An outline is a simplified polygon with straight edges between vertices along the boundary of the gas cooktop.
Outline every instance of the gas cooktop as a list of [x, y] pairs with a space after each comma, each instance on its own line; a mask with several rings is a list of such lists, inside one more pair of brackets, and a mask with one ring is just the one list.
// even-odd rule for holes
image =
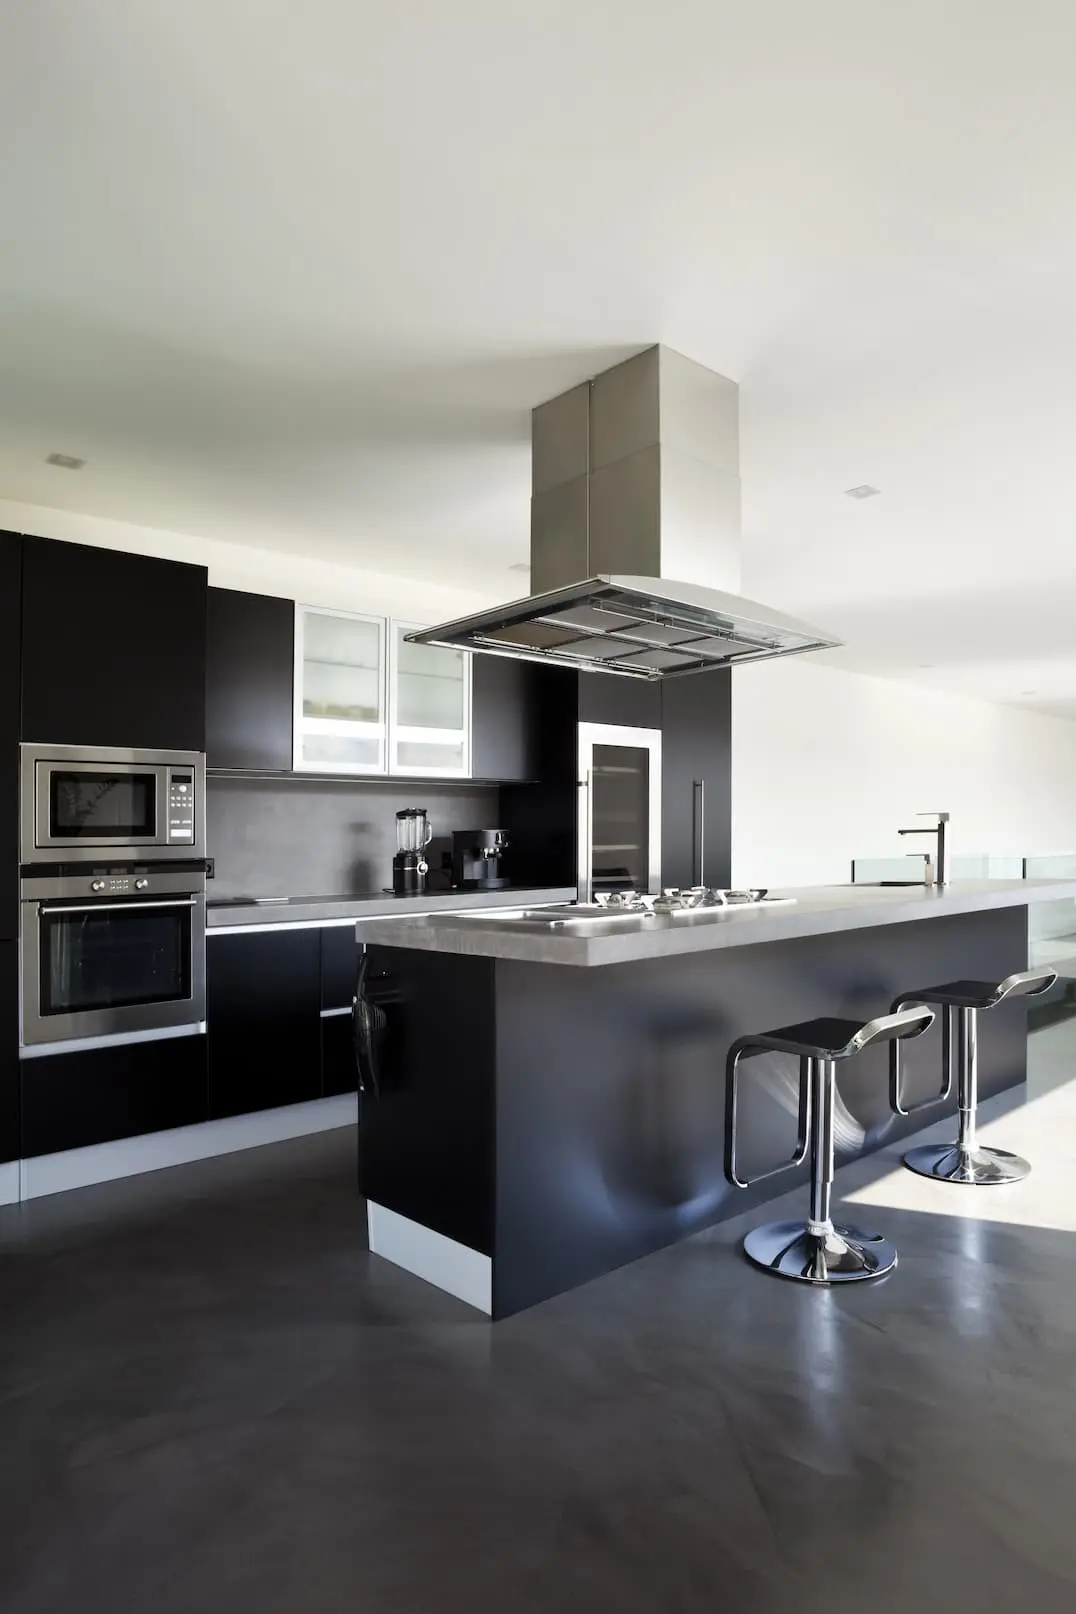
[[660, 895], [625, 891], [597, 894], [592, 902], [551, 905], [502, 917], [554, 926], [587, 922], [607, 922], [622, 919], [660, 918], [687, 919], [693, 916], [715, 918], [731, 909], [754, 908], [795, 903], [796, 898], [771, 896], [766, 888], [735, 889], [697, 887], [664, 891]]

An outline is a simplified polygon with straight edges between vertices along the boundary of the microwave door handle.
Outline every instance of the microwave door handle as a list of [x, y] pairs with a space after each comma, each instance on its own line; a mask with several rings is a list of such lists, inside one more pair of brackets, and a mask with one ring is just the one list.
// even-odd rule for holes
[[105, 902], [61, 905], [41, 904], [41, 911], [47, 914], [58, 914], [100, 912], [113, 912], [121, 910], [136, 910], [170, 908], [192, 908], [198, 899], [188, 898], [115, 903]]

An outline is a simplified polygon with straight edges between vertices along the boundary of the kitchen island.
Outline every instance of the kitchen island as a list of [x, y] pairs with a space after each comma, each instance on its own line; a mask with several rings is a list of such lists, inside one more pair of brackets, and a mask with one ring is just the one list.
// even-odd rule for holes
[[[374, 1049], [376, 1080], [360, 1099], [360, 1186], [369, 1203], [370, 1248], [494, 1316], [502, 1317], [587, 1281], [795, 1185], [794, 1173], [745, 1193], [732, 1191], [723, 1174], [725, 1057], [730, 1044], [742, 1035], [829, 1014], [864, 1020], [886, 1011], [896, 996], [958, 977], [997, 979], [1027, 966], [1027, 904], [1076, 898], [1075, 882], [961, 881], [945, 889], [836, 887], [773, 893], [793, 900], [753, 908], [573, 921], [565, 909], [557, 922], [517, 915], [392, 917], [361, 928], [369, 949], [370, 990], [385, 1015]], [[792, 1153], [797, 1117], [797, 1061], [767, 1054], [746, 1066], [739, 1136], [742, 1162], [754, 1176]], [[922, 1124], [890, 1113], [887, 1051], [883, 1046], [840, 1066], [836, 1144], [843, 1159], [866, 1153]], [[1017, 1001], [981, 1017], [979, 1087], [984, 1098], [1025, 1081], [1027, 1012]], [[917, 1103], [941, 1086], [942, 1022], [906, 1049], [906, 1097]]]

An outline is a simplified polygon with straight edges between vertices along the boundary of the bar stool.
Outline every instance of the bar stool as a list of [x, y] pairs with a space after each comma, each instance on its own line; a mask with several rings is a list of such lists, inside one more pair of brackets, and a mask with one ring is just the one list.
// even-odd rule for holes
[[[803, 1163], [809, 1151], [812, 1158], [809, 1219], [774, 1222], [755, 1228], [744, 1238], [744, 1252], [753, 1263], [779, 1276], [819, 1284], [856, 1281], [880, 1276], [897, 1264], [897, 1249], [881, 1235], [831, 1221], [831, 1194], [834, 1172], [835, 1063], [852, 1057], [876, 1042], [916, 1037], [928, 1029], [936, 1017], [931, 1009], [918, 1005], [865, 1022], [826, 1017], [739, 1039], [729, 1050], [726, 1071], [725, 1173], [731, 1184], [745, 1189]], [[753, 1179], [742, 1178], [736, 1164], [736, 1142], [739, 1063], [743, 1056], [768, 1051], [784, 1052], [800, 1057], [798, 1136], [792, 1159]]]
[[919, 1145], [903, 1155], [904, 1164], [915, 1172], [941, 1181], [976, 1186], [989, 1186], [1015, 1182], [1028, 1175], [1032, 1167], [1025, 1159], [1005, 1150], [978, 1145], [976, 1127], [978, 1072], [978, 1014], [1012, 997], [1038, 997], [1053, 988], [1059, 976], [1052, 970], [1027, 970], [1010, 975], [1001, 981], [959, 980], [901, 996], [893, 1005], [894, 1013], [910, 1002], [935, 1004], [946, 1008], [943, 1048], [943, 1085], [937, 1096], [908, 1107], [902, 1101], [899, 1045], [894, 1043], [890, 1058], [890, 1093], [892, 1109], [901, 1116], [909, 1116], [942, 1103], [952, 1095], [955, 1072], [958, 1078], [958, 1137], [956, 1143]]

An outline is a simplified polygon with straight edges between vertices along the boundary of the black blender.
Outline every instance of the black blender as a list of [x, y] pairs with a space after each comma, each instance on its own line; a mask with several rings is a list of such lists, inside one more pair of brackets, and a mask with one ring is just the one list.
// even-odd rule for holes
[[393, 893], [402, 896], [417, 896], [425, 893], [428, 868], [425, 852], [433, 834], [425, 808], [408, 808], [396, 812], [397, 850], [393, 860]]

